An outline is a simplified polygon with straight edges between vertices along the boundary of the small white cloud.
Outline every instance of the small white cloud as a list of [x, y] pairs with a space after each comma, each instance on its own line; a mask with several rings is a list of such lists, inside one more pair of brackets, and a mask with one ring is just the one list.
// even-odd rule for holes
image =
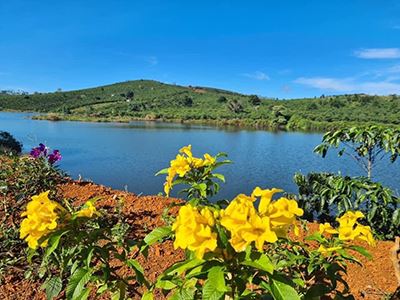
[[252, 79], [259, 80], [270, 80], [270, 77], [266, 74], [260, 71], [257, 71], [253, 73], [247, 73], [241, 74], [244, 76]]
[[387, 79], [379, 81], [372, 81], [358, 82], [353, 79], [349, 78], [342, 79], [338, 78], [334, 78], [314, 77], [308, 78], [302, 77], [293, 81], [296, 83], [323, 90], [338, 92], [357, 93], [362, 93], [382, 95], [393, 94], [400, 94], [400, 83], [393, 82]]
[[300, 77], [294, 81], [296, 83], [320, 89], [325, 89], [327, 90], [343, 92], [351, 90], [354, 88], [348, 81], [348, 80], [332, 78], [320, 77], [314, 77], [308, 78], [304, 77]]
[[354, 54], [356, 57], [366, 59], [387, 59], [400, 58], [400, 48], [369, 48], [367, 49], [363, 49], [355, 51]]

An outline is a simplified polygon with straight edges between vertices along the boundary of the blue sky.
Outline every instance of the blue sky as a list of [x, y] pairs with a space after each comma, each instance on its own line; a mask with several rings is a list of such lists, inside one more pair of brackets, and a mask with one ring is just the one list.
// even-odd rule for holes
[[363, 92], [373, 94], [383, 94], [400, 93], [400, 1], [389, 0], [297, 1], [193, 1], [77, 0], [40, 1], [30, 0], [0, 0], [0, 89], [20, 89], [30, 91], [53, 91], [59, 88], [66, 90], [76, 89], [135, 79], [153, 79], [169, 83], [218, 87], [245, 93], [284, 98]]

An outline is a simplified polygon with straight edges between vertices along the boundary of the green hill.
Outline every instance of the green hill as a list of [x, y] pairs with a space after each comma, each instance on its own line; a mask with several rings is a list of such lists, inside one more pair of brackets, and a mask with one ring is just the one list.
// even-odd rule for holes
[[19, 95], [11, 95], [6, 92], [0, 93], [0, 110], [32, 111], [50, 113], [38, 118], [95, 121], [126, 121], [140, 119], [208, 123], [212, 124], [249, 126], [260, 128], [276, 128], [296, 130], [323, 130], [334, 127], [355, 124], [384, 124], [397, 127], [400, 122], [400, 96], [372, 96], [363, 94], [332, 96], [310, 99], [276, 100], [241, 94], [214, 88], [172, 85], [148, 80], [135, 80], [82, 90], [48, 93], [39, 93]]

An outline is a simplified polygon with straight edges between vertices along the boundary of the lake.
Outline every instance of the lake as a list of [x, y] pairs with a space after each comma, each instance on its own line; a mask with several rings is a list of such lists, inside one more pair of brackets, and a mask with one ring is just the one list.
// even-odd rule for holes
[[[225, 174], [227, 183], [222, 185], [220, 196], [230, 198], [240, 193], [250, 193], [256, 185], [265, 188], [278, 187], [290, 192], [298, 192], [292, 178], [296, 172], [307, 173], [313, 171], [341, 172], [346, 175], [363, 175], [362, 171], [355, 162], [348, 157], [338, 158], [333, 151], [324, 159], [313, 153], [313, 148], [321, 142], [322, 133], [276, 132], [235, 129], [222, 129], [205, 126], [150, 122], [112, 123], [59, 122], [30, 120], [30, 113], [10, 113], [0, 112], [0, 130], [8, 131], [23, 142], [25, 152], [42, 142], [54, 149], [59, 149], [63, 156], [60, 167], [74, 178], [80, 177], [118, 189], [126, 189], [137, 194], [156, 194], [163, 190], [164, 176], [153, 176], [157, 171], [169, 166], [169, 161], [176, 156], [178, 149], [185, 145], [192, 144], [194, 154], [226, 152], [234, 163], [221, 168], [221, 173]], [[380, 181], [398, 191], [400, 187], [400, 164], [384, 162], [375, 169], [374, 179]]]

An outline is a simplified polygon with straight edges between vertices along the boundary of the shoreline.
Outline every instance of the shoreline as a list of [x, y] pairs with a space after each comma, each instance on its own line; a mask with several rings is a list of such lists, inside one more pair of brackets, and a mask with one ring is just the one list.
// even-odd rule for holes
[[275, 132], [295, 132], [318, 133], [323, 133], [327, 131], [341, 127], [349, 127], [359, 125], [364, 126], [373, 125], [384, 126], [393, 128], [400, 127], [393, 124], [387, 124], [372, 122], [366, 122], [362, 123], [356, 122], [319, 122], [307, 120], [303, 120], [305, 125], [301, 126], [296, 126], [290, 123], [286, 126], [270, 126], [267, 119], [219, 119], [215, 120], [199, 119], [176, 119], [162, 118], [140, 117], [104, 117], [77, 115], [65, 115], [57, 113], [46, 113], [30, 117], [34, 120], [61, 121], [70, 121], [96, 123], [128, 123], [136, 121], [160, 122], [167, 123], [187, 125], [196, 125], [211, 126], [217, 129], [255, 130]]

